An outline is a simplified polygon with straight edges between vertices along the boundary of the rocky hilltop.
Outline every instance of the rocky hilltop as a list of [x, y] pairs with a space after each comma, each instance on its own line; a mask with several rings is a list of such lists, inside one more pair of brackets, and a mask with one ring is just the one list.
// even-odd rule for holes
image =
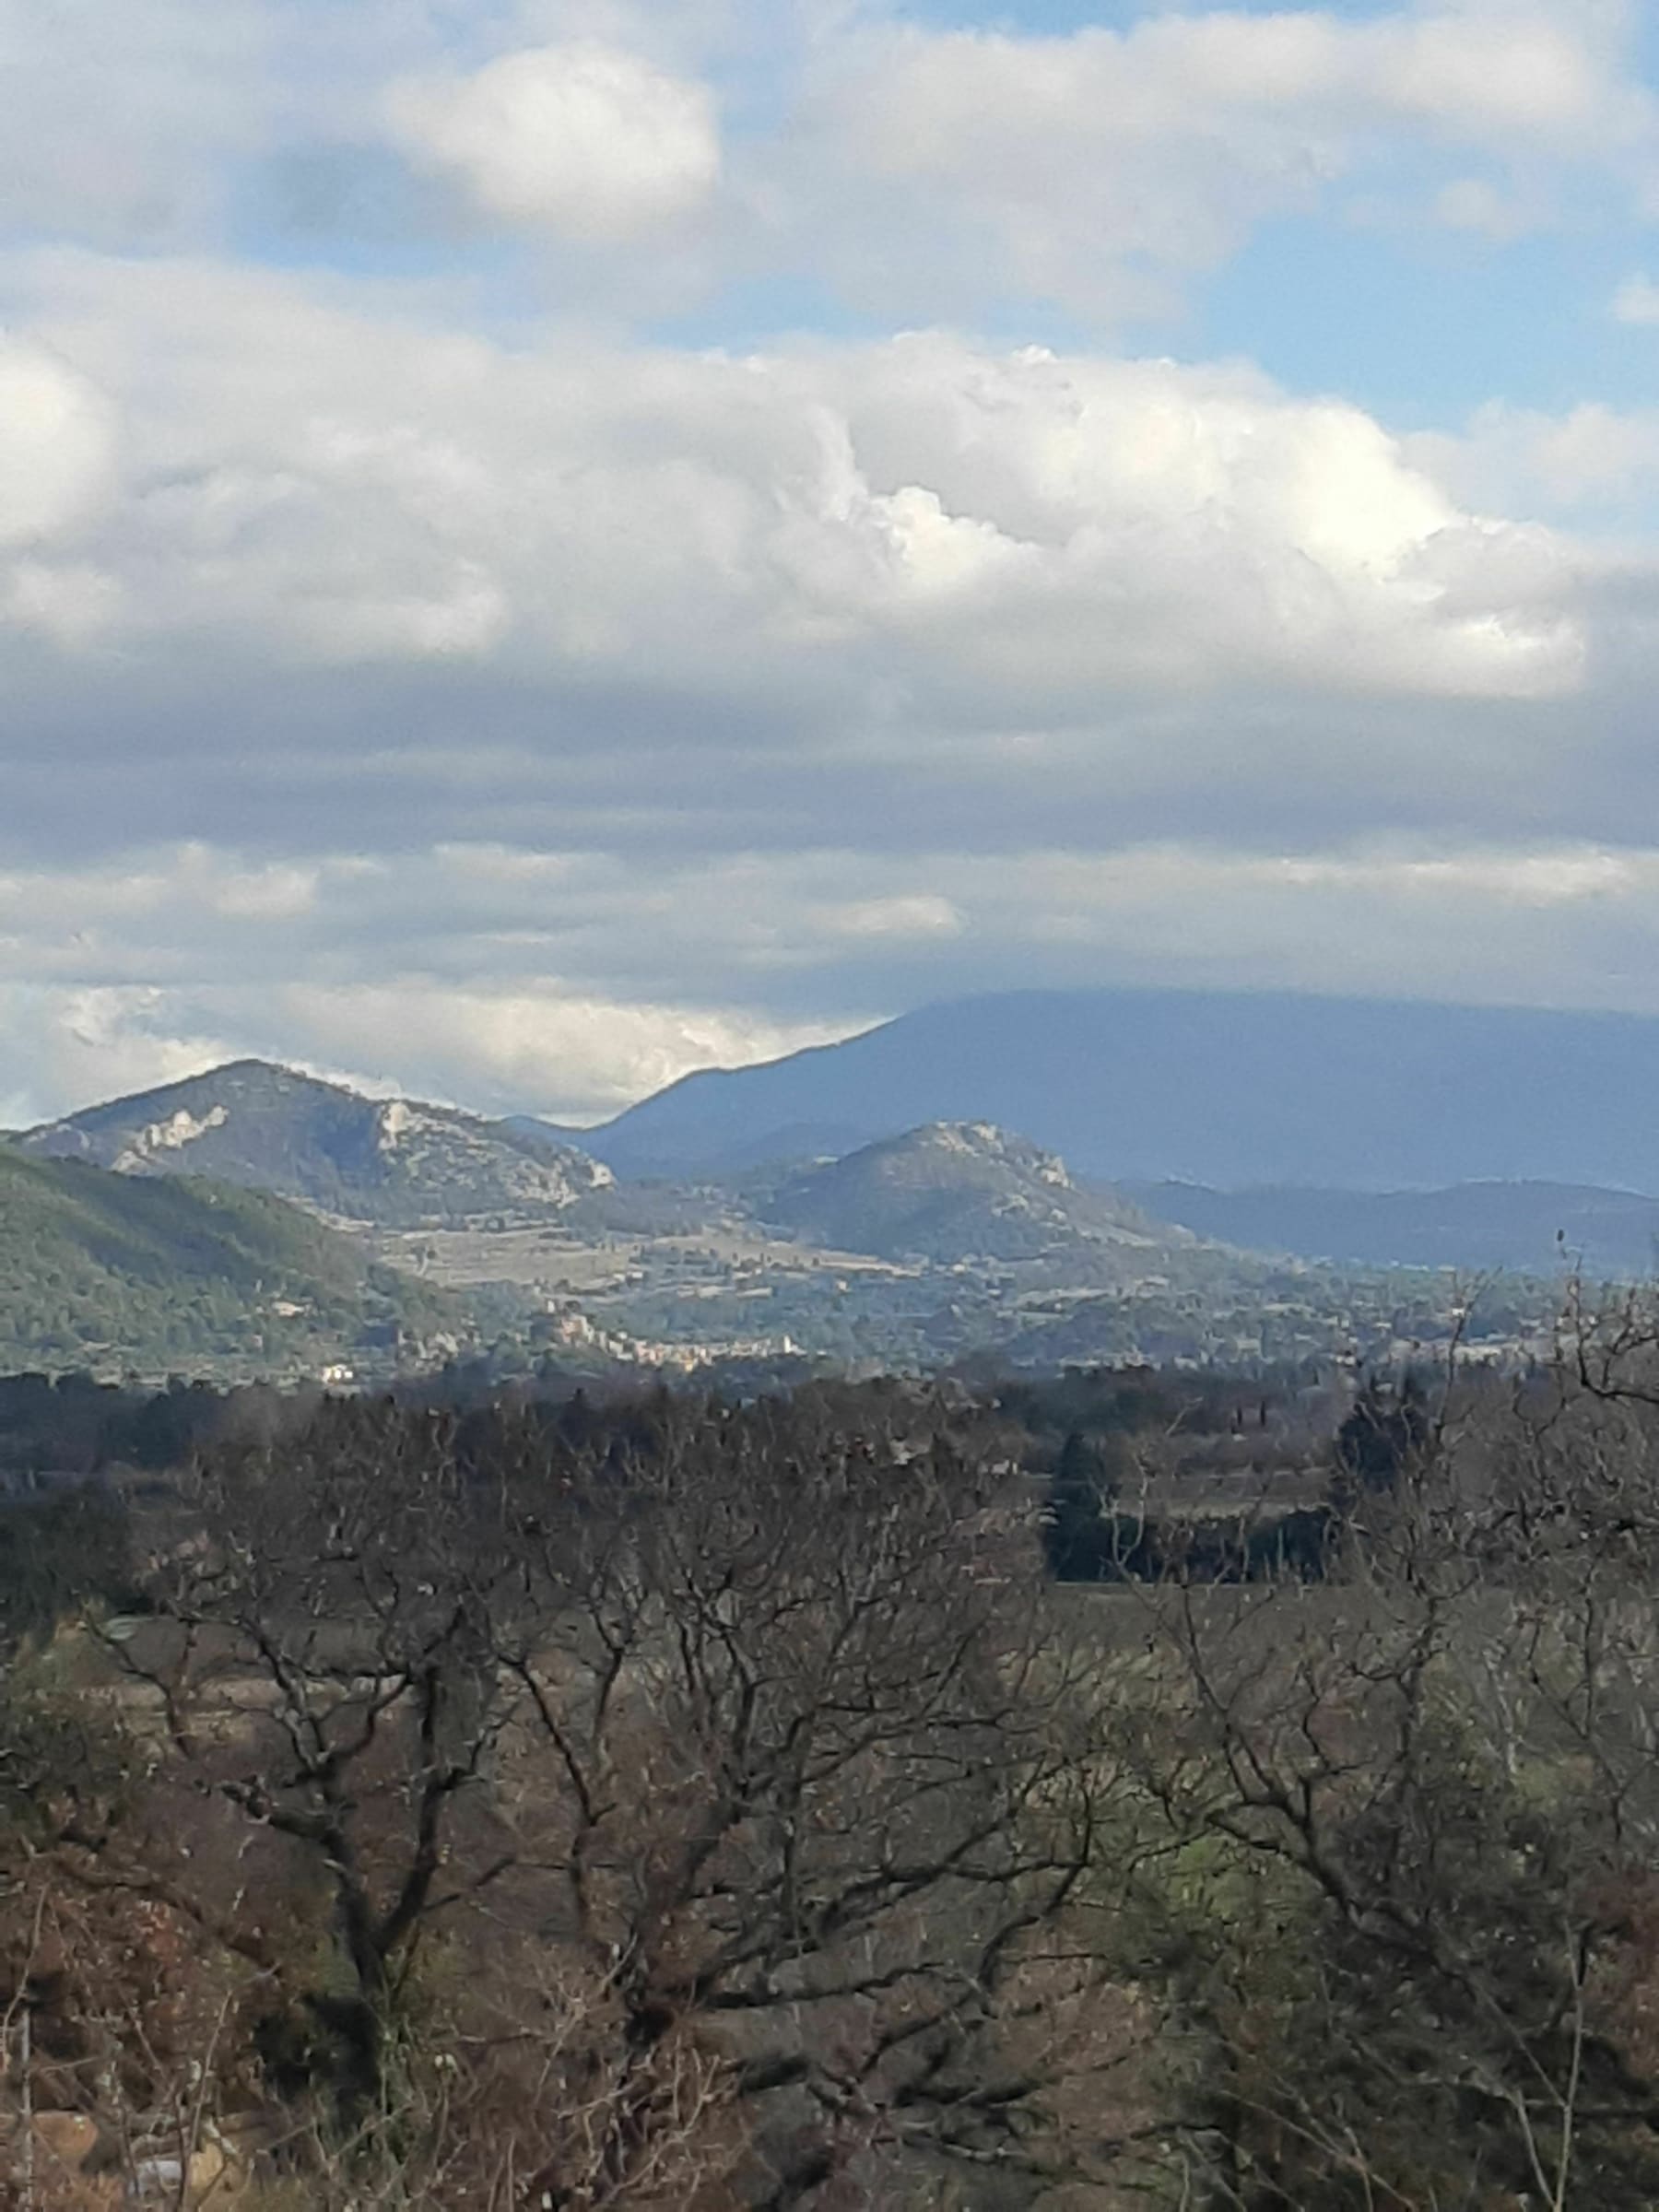
[[818, 1245], [888, 1258], [913, 1256], [946, 1264], [968, 1258], [1029, 1261], [1079, 1243], [1143, 1253], [1184, 1235], [1152, 1224], [1133, 1204], [1113, 1192], [1080, 1187], [1056, 1155], [986, 1123], [937, 1122], [794, 1173], [755, 1203], [763, 1218]]
[[376, 1100], [283, 1066], [248, 1059], [165, 1087], [93, 1107], [27, 1132], [18, 1140], [25, 1152], [99, 1166], [127, 1176], [194, 1176], [274, 1194], [333, 1215], [390, 1228], [451, 1223], [500, 1214], [561, 1213], [611, 1183], [610, 1171], [571, 1147], [459, 1111], [402, 1099]]

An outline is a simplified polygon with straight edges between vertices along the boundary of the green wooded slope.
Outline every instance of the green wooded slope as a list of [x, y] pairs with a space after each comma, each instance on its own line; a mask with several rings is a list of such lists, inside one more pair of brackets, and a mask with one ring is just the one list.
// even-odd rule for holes
[[0, 1143], [0, 1368], [78, 1366], [148, 1372], [178, 1368], [311, 1369], [372, 1351], [385, 1360], [394, 1331], [423, 1339], [460, 1326], [456, 1303], [370, 1261], [354, 1243], [282, 1200], [215, 1183], [119, 1175], [77, 1162], [33, 1158]]

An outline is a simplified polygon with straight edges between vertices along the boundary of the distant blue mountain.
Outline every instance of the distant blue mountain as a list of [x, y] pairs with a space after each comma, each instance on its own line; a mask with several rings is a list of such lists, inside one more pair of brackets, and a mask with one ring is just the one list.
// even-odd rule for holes
[[1479, 1182], [1435, 1191], [1386, 1193], [1274, 1187], [1222, 1192], [1183, 1182], [1131, 1184], [1124, 1193], [1151, 1216], [1186, 1227], [1201, 1237], [1255, 1250], [1371, 1265], [1406, 1265], [1553, 1274], [1575, 1265], [1591, 1278], [1641, 1279], [1659, 1270], [1659, 1200], [1626, 1192], [1537, 1182]]
[[1083, 1173], [1121, 1181], [1321, 1186], [1379, 1191], [1512, 1178], [1659, 1190], [1659, 1018], [1264, 994], [1104, 990], [1000, 994], [927, 1006], [851, 1040], [745, 1070], [697, 1072], [581, 1138], [583, 1148], [624, 1175], [703, 1172], [802, 1155], [812, 1132], [835, 1133], [819, 1149], [837, 1152], [936, 1121], [983, 1121], [1022, 1132]]

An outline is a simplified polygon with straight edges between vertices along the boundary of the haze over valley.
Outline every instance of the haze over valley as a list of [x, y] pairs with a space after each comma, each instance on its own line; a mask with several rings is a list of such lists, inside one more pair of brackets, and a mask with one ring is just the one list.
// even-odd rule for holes
[[[1653, 1270], [1659, 1206], [1636, 1189], [1558, 1180], [1565, 1168], [1641, 1172], [1653, 1139], [1638, 1102], [1659, 1068], [1659, 1023], [1390, 1007], [1215, 994], [1059, 994], [993, 997], [924, 1011], [855, 1041], [741, 1073], [690, 1077], [594, 1131], [377, 1097], [259, 1062], [241, 1062], [17, 1133], [10, 1207], [58, 1206], [54, 1269], [78, 1285], [47, 1331], [39, 1230], [15, 1237], [8, 1342], [109, 1372], [163, 1371], [186, 1350], [225, 1373], [311, 1371], [359, 1380], [465, 1354], [649, 1366], [819, 1361], [922, 1371], [981, 1356], [1028, 1363], [1173, 1357], [1201, 1363], [1390, 1359], [1444, 1338], [1472, 1294], [1488, 1350], [1543, 1346], [1569, 1277], [1636, 1282]], [[124, 1265], [85, 1212], [172, 1204], [156, 1185], [177, 1191], [179, 1249], [199, 1254], [200, 1281], [179, 1265], [178, 1322], [171, 1336], [109, 1285]], [[1280, 1181], [1299, 1135], [1306, 1168], [1417, 1161], [1423, 1181], [1407, 1190]], [[265, 1223], [292, 1225], [282, 1275], [265, 1261], [229, 1190], [263, 1194]], [[188, 1206], [218, 1207], [235, 1261], [192, 1241]], [[237, 1270], [261, 1288], [245, 1314], [227, 1319], [221, 1284]], [[1485, 1160], [1520, 1171], [1435, 1187], [1432, 1176]], [[338, 1306], [342, 1268], [372, 1295], [361, 1311]], [[1520, 1052], [1559, 1077], [1516, 1086]], [[1199, 1089], [1201, 1069], [1225, 1066], [1226, 1086]], [[1332, 1101], [1365, 1101], [1339, 1123]]]

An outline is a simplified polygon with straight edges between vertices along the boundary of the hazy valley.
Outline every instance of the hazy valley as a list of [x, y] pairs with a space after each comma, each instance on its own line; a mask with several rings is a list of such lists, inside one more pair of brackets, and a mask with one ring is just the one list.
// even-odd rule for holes
[[[1639, 1281], [1650, 1271], [1659, 1205], [1635, 1192], [1528, 1176], [1397, 1191], [1270, 1181], [1286, 1154], [1273, 1108], [1295, 1085], [1358, 1080], [1324, 1049], [1317, 1068], [1283, 1063], [1288, 1023], [1312, 1009], [1329, 1039], [1329, 1005], [1207, 1001], [1057, 995], [975, 1002], [775, 1065], [678, 1085], [617, 1123], [588, 1134], [353, 1090], [260, 1062], [243, 1062], [18, 1133], [0, 1207], [11, 1260], [1, 1317], [15, 1358], [154, 1373], [193, 1358], [227, 1375], [258, 1365], [371, 1378], [457, 1353], [632, 1365], [811, 1361], [920, 1371], [982, 1357], [1034, 1364], [1147, 1358], [1257, 1365], [1316, 1356], [1391, 1359], [1460, 1325], [1514, 1352], [1545, 1342], [1565, 1276]], [[1390, 1138], [1430, 1165], [1467, 1154], [1469, 1086], [1449, 1081], [1413, 1098], [1414, 1126]], [[1634, 1107], [1622, 1090], [1571, 1138], [1571, 1158], [1637, 1166]], [[105, 1225], [139, 1209], [164, 1228], [176, 1298], [165, 1325], [144, 1300], [164, 1264]], [[1258, 1095], [1229, 1052], [1249, 1022], [1277, 1041], [1273, 1096]], [[1531, 1148], [1516, 1108], [1493, 1150], [1528, 1169], [1560, 1165], [1568, 1140]], [[1209, 1021], [1208, 1051], [1230, 1078], [1194, 1109], [1186, 1056]], [[1606, 1055], [1659, 1052], [1647, 1024], [1591, 1025]], [[947, 1016], [953, 1049], [915, 1057], [914, 1026]], [[888, 1038], [917, 1071], [897, 1097], [881, 1070]], [[1205, 1184], [1199, 1171], [1227, 1158], [1249, 1178], [1232, 1189]], [[1110, 1013], [1122, 1029], [1111, 1070], [1089, 1027]], [[881, 1122], [942, 1103], [973, 1109], [889, 1130]], [[1089, 1175], [1043, 1138], [1057, 1127], [1077, 1133]], [[1159, 1179], [1099, 1175], [1112, 1156], [1166, 1171]], [[1030, 1112], [1035, 1132], [989, 1119], [999, 1102]], [[18, 1233], [50, 1200], [50, 1233]], [[1080, 1095], [1100, 1100], [1087, 1134], [1078, 1124]]]

